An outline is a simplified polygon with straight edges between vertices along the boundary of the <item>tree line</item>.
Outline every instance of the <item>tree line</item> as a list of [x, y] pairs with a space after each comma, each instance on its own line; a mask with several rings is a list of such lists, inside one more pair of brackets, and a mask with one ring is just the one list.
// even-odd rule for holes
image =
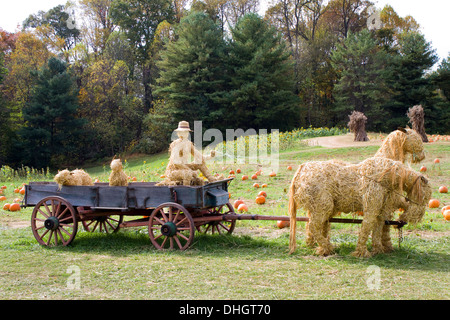
[[20, 31], [10, 33], [0, 29], [0, 165], [43, 167], [75, 166], [93, 160], [126, 152], [156, 153], [166, 149], [172, 132], [180, 120], [203, 120], [203, 128], [279, 129], [285, 131], [300, 127], [345, 126], [352, 111], [362, 112], [368, 117], [367, 130], [387, 132], [409, 123], [405, 113], [413, 106], [421, 103], [425, 111], [425, 126], [430, 133], [449, 134], [450, 104], [450, 56], [440, 61], [431, 45], [420, 31], [420, 26], [411, 16], [401, 17], [388, 5], [378, 11], [369, 0], [275, 0], [270, 3], [264, 17], [258, 16], [259, 0], [156, 0], [79, 0], [30, 15], [24, 22]]

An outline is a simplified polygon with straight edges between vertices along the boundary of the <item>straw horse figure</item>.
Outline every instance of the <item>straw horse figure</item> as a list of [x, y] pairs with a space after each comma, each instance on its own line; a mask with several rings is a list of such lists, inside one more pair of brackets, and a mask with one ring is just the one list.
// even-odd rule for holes
[[[425, 156], [422, 137], [419, 133], [414, 130], [407, 127], [408, 128], [399, 128], [389, 134], [383, 142], [381, 146], [374, 156], [377, 157], [382, 157], [394, 160], [400, 161], [405, 164], [410, 157], [412, 163], [417, 163], [423, 160]], [[386, 247], [390, 244], [391, 249], [385, 251], [392, 251], [393, 249], [390, 239], [390, 225], [384, 225], [382, 235]], [[399, 201], [403, 201], [402, 197]]]
[[[420, 174], [400, 162], [381, 157], [372, 157], [358, 164], [350, 164], [335, 160], [307, 162], [301, 165], [293, 177], [289, 192], [290, 236], [290, 253], [294, 252], [296, 245], [296, 210], [301, 207], [308, 212], [309, 224], [306, 234], [306, 244], [312, 246], [317, 243], [316, 253], [320, 255], [329, 255], [334, 251], [329, 239], [329, 219], [335, 216], [340, 212], [349, 212], [364, 211], [364, 216], [356, 249], [353, 255], [360, 257], [367, 257], [373, 254], [392, 251], [392, 245], [389, 239], [383, 238], [384, 221], [391, 219], [394, 211], [400, 207], [405, 207], [405, 212], [399, 217], [403, 222], [419, 222], [425, 212], [426, 203], [431, 196], [431, 189], [426, 179]], [[371, 254], [367, 249], [366, 243], [371, 232], [373, 249]], [[410, 201], [406, 204], [402, 196], [405, 190]]]
[[399, 161], [405, 163], [409, 155], [411, 155], [412, 161], [413, 163], [417, 163], [423, 160], [425, 156], [423, 144], [421, 136], [414, 130], [407, 128], [397, 128], [399, 129], [390, 133], [383, 142], [380, 148], [374, 156], [377, 157], [383, 157]]

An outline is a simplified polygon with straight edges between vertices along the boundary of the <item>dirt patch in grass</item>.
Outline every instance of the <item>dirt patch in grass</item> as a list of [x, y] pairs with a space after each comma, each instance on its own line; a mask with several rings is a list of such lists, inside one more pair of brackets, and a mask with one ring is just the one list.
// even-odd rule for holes
[[3, 226], [9, 229], [30, 228], [30, 221], [10, 221], [5, 223], [4, 222]]
[[354, 147], [373, 146], [373, 145], [380, 146], [382, 142], [380, 138], [371, 138], [371, 140], [363, 142], [359, 141], [354, 141], [354, 133], [349, 133], [345, 135], [334, 136], [320, 137], [304, 140], [311, 146], [320, 146], [330, 148]]

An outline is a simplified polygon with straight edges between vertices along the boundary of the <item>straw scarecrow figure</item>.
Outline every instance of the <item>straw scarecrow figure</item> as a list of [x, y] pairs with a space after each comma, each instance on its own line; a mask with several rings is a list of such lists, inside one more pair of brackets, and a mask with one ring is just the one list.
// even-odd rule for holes
[[198, 177], [197, 170], [200, 170], [204, 177], [210, 182], [216, 181], [215, 177], [211, 175], [206, 165], [206, 161], [216, 155], [212, 150], [210, 157], [203, 157], [202, 153], [196, 149], [193, 143], [189, 139], [189, 133], [191, 132], [188, 121], [180, 121], [176, 132], [179, 138], [172, 142], [169, 148], [170, 156], [169, 161], [165, 173], [165, 180], [157, 184], [158, 186], [171, 185], [203, 185], [204, 181], [202, 178]]
[[355, 136], [354, 141], [369, 141], [365, 128], [365, 125], [367, 121], [367, 117], [362, 113], [357, 111], [353, 111], [349, 117], [350, 121], [348, 122], [348, 126], [351, 132], [353, 132]]
[[[389, 234], [384, 233], [384, 221], [392, 219], [394, 211], [402, 207], [405, 211], [398, 219], [408, 223], [418, 223], [425, 213], [426, 204], [431, 196], [431, 189], [426, 178], [419, 173], [411, 169], [400, 162], [380, 157], [372, 157], [358, 164], [352, 164], [334, 160], [326, 161], [313, 161], [302, 164], [293, 177], [289, 192], [290, 238], [290, 252], [294, 252], [296, 245], [296, 210], [302, 208], [307, 211], [309, 219], [306, 231], [306, 243], [310, 246], [318, 245], [316, 253], [320, 255], [329, 255], [334, 251], [329, 239], [330, 219], [340, 212], [346, 213], [350, 212], [363, 211], [364, 215], [355, 252], [352, 254], [358, 257], [368, 257], [374, 254], [392, 251], [393, 248]], [[373, 249], [370, 253], [365, 244], [371, 234]]]
[[419, 133], [422, 138], [423, 142], [428, 142], [428, 140], [427, 136], [425, 132], [424, 123], [424, 111], [422, 106], [421, 105], [417, 105], [410, 108], [408, 110], [407, 115], [409, 118], [412, 125], [412, 127], [415, 131]]

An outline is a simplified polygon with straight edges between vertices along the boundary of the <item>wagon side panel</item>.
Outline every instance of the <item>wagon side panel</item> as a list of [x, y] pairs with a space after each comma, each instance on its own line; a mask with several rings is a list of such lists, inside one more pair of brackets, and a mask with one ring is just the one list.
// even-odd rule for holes
[[96, 193], [95, 188], [88, 186], [62, 186], [61, 188], [56, 184], [48, 183], [46, 184], [31, 184], [25, 186], [25, 197], [24, 202], [26, 206], [35, 206], [38, 202], [44, 198], [52, 196], [56, 196], [61, 197], [65, 199], [74, 206], [94, 206], [96, 198]]

